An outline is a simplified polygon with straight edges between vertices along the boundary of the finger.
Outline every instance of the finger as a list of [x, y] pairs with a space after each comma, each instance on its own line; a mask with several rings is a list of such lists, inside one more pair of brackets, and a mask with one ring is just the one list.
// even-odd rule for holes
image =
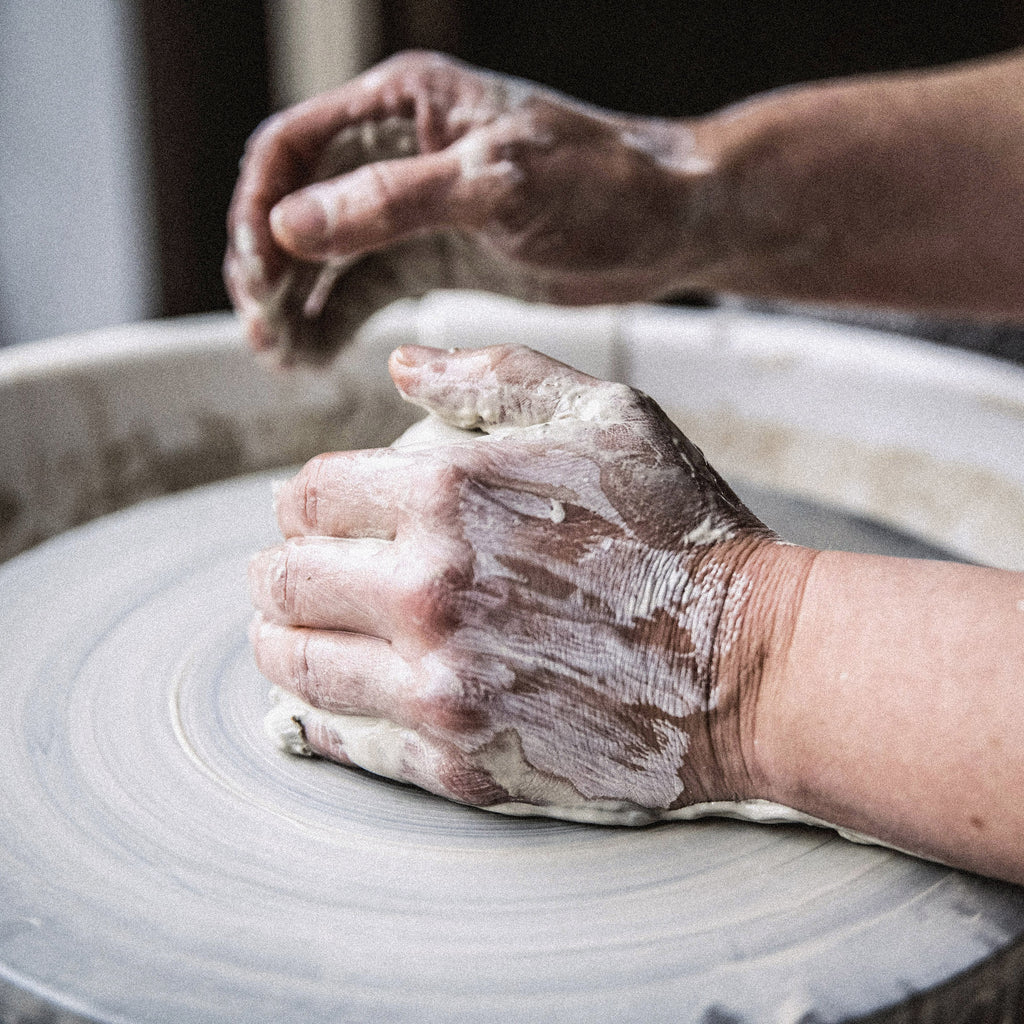
[[[268, 119], [249, 139], [228, 215], [228, 246], [223, 273], [235, 306], [248, 305], [242, 315], [253, 346], [264, 349], [288, 343], [294, 331], [291, 322], [275, 323], [258, 305], [269, 303], [289, 266], [288, 254], [275, 242], [270, 225], [270, 212], [286, 195], [316, 180], [334, 177], [361, 164], [395, 157], [416, 150], [420, 139], [429, 150], [441, 150], [450, 140], [438, 123], [450, 105], [465, 107], [470, 100], [493, 89], [492, 77], [475, 73], [454, 60], [434, 54], [399, 54], [336, 90], [317, 96]], [[447, 97], [447, 102], [431, 103], [425, 99], [435, 96]]]
[[457, 155], [448, 150], [416, 157], [368, 163], [344, 175], [311, 185], [285, 197], [270, 212], [270, 223], [275, 241], [291, 254], [309, 261], [349, 256], [384, 247], [431, 228], [458, 226], [457, 186], [462, 172]]
[[466, 473], [460, 464], [463, 457], [456, 449], [466, 446], [447, 446], [428, 453], [418, 446], [408, 450], [392, 448], [322, 454], [311, 459], [295, 477], [277, 486], [275, 493], [278, 524], [284, 536], [372, 537], [391, 541], [406, 528], [427, 529], [446, 515]]
[[286, 115], [280, 115], [264, 124], [249, 140], [228, 211], [228, 247], [224, 273], [234, 288], [258, 300], [265, 299], [279, 279], [286, 266], [286, 257], [273, 240], [269, 224], [269, 211], [283, 196], [306, 181], [307, 169], [297, 154], [279, 143], [281, 118]]
[[273, 156], [280, 152], [311, 167], [319, 160], [329, 142], [347, 128], [367, 122], [379, 122], [391, 119], [415, 120], [418, 133], [431, 149], [440, 149], [449, 142], [463, 120], [457, 114], [475, 113], [474, 121], [508, 105], [510, 92], [521, 92], [523, 83], [474, 68], [446, 55], [424, 52], [408, 52], [393, 56], [336, 89], [315, 96], [269, 119], [254, 136], [250, 146], [252, 156], [274, 170]]
[[392, 377], [403, 396], [450, 424], [464, 429], [509, 426], [525, 427], [567, 418], [591, 419], [608, 418], [616, 405], [631, 401], [634, 393], [624, 386], [606, 383], [522, 346], [506, 346], [446, 351], [408, 344], [392, 353], [389, 366]]
[[435, 667], [434, 678], [415, 677], [411, 664], [392, 646], [381, 640], [354, 634], [286, 626], [268, 621], [257, 613], [249, 630], [258, 669], [271, 683], [324, 714], [361, 716], [382, 719], [443, 738], [464, 737], [487, 726], [486, 710], [468, 694], [455, 675]]
[[450, 231], [412, 237], [384, 249], [358, 258], [355, 262], [339, 258], [316, 264], [296, 261], [287, 292], [282, 298], [282, 336], [295, 359], [310, 363], [322, 363], [335, 354], [340, 346], [350, 340], [372, 315], [401, 297], [420, 297], [436, 287], [458, 287], [494, 290], [502, 286], [501, 274], [493, 272], [486, 260], [476, 259], [469, 264], [465, 250], [471, 243]]
[[413, 119], [418, 105], [430, 90], [430, 80], [444, 74], [458, 74], [458, 64], [453, 60], [426, 54], [406, 54], [388, 60], [335, 89], [321, 93], [268, 118], [250, 138], [245, 157], [265, 170], [264, 178], [273, 178], [273, 172], [287, 171], [298, 165], [313, 167], [322, 157], [326, 148], [345, 129], [366, 122], [381, 122], [392, 118]]
[[[296, 261], [282, 277], [279, 290], [268, 301], [254, 305], [235, 299], [236, 308], [246, 325], [251, 339], [256, 348], [276, 347], [280, 364], [325, 365], [374, 313], [393, 302], [396, 294], [394, 275], [371, 256], [348, 270], [335, 264], [316, 265]], [[254, 329], [270, 340], [262, 347]]]
[[259, 553], [251, 560], [249, 570], [250, 591], [254, 606], [270, 621], [282, 624], [354, 632], [387, 640], [393, 639], [396, 607], [400, 607], [408, 573], [400, 570], [398, 549], [389, 542], [372, 539], [346, 540], [318, 538], [297, 538]]
[[270, 622], [257, 615], [250, 629], [250, 637], [258, 669], [271, 682], [315, 708], [331, 714], [406, 717], [402, 697], [411, 687], [409, 666], [386, 642], [371, 637], [290, 627]]
[[283, 271], [283, 258], [270, 238], [269, 229], [263, 231], [263, 238], [257, 241], [257, 231], [246, 225], [231, 233], [222, 269], [225, 286], [233, 306], [241, 319], [245, 334], [256, 351], [265, 351], [277, 343], [277, 333], [267, 314], [273, 304], [275, 294], [270, 282], [279, 282]]
[[258, 353], [288, 345], [293, 335], [292, 296], [297, 291], [301, 291], [308, 272], [304, 266], [293, 266], [282, 270], [271, 288], [266, 280], [255, 283], [252, 278], [253, 268], [229, 245], [223, 268], [225, 284], [233, 306], [251, 345]]
[[[327, 364], [344, 344], [350, 341], [372, 315], [393, 302], [398, 295], [419, 296], [444, 280], [437, 259], [419, 260], [406, 267], [381, 255], [371, 254], [350, 267], [339, 261], [317, 264], [293, 261], [271, 293], [264, 300], [257, 300], [228, 277], [233, 304], [245, 327], [251, 343], [259, 351], [275, 348], [277, 361], [284, 366], [300, 363], [313, 366]], [[225, 264], [225, 274], [231, 275], [234, 265], [230, 253]]]
[[[370, 102], [374, 92], [355, 83], [336, 93], [318, 97], [267, 120], [249, 139], [228, 215], [228, 246], [223, 273], [235, 305], [268, 301], [287, 267], [287, 256], [274, 239], [270, 225], [270, 212], [281, 199], [313, 180], [332, 177], [364, 163], [415, 149], [415, 128], [411, 122], [393, 118], [382, 122], [370, 121], [365, 132], [352, 127], [361, 109], [368, 117], [375, 108], [381, 117], [387, 112], [387, 106]], [[259, 329], [262, 318], [250, 315], [246, 326]], [[352, 104], [352, 96], [362, 97], [363, 103]], [[258, 347], [261, 339], [251, 330]]]

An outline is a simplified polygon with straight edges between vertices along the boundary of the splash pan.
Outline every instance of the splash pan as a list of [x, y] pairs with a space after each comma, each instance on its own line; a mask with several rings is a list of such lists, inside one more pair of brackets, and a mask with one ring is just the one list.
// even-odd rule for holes
[[[0, 793], [0, 1009], [5, 1020], [190, 1021], [731, 1021], [950, 1020], [1016, 1005], [1024, 960], [1024, 890], [844, 841], [825, 830], [710, 821], [627, 830], [499, 818], [355, 772], [279, 754], [261, 733], [266, 689], [247, 652], [244, 570], [250, 552], [274, 540], [268, 485], [280, 467], [327, 448], [387, 443], [412, 415], [389, 394], [382, 355], [405, 339], [451, 344], [521, 339], [603, 375], [623, 377], [655, 393], [771, 523], [793, 541], [913, 555], [1006, 562], [1002, 534], [970, 514], [978, 498], [946, 487], [947, 508], [922, 466], [948, 467], [1016, 503], [1018, 531], [1024, 481], [1000, 469], [1000, 450], [982, 447], [973, 456], [913, 441], [931, 380], [979, 411], [957, 430], [988, 430], [985, 417], [1020, 417], [1024, 382], [1016, 371], [889, 338], [799, 322], [637, 309], [569, 313], [514, 308], [469, 296], [443, 296], [395, 308], [376, 321], [330, 379], [305, 382], [263, 375], [239, 348], [233, 324], [223, 319], [148, 325], [10, 354], [0, 373], [5, 498], [0, 539], [11, 556], [0, 568]], [[916, 468], [917, 519], [904, 479], [883, 487], [885, 451]], [[906, 429], [876, 420], [889, 393]]]

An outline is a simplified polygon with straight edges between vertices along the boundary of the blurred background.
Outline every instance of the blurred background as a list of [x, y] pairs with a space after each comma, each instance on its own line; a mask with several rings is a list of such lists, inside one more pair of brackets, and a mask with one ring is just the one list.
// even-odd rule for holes
[[[771, 87], [840, 74], [924, 66], [1002, 51], [1024, 44], [1024, 0], [833, 4], [816, 0], [685, 2], [545, 0], [252, 0], [202, 3], [180, 0], [1, 0], [0, 5], [0, 345], [146, 318], [227, 309], [221, 275], [227, 207], [245, 140], [264, 116], [297, 100], [342, 82], [388, 54], [413, 46], [443, 50], [482, 66], [531, 78], [609, 108], [648, 114], [695, 115]], [[1021, 330], [866, 315], [863, 320], [1024, 361]]]

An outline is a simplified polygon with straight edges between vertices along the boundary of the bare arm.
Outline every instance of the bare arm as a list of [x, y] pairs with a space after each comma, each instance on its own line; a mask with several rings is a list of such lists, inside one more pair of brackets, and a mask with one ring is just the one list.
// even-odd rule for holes
[[953, 564], [826, 552], [818, 555], [809, 573], [788, 657], [763, 680], [754, 742], [775, 800], [942, 862], [1024, 883], [1024, 574]]
[[744, 294], [826, 302], [844, 302], [1010, 318], [1024, 316], [1024, 54], [1017, 54], [947, 69], [824, 83], [779, 91], [712, 115], [696, 125], [698, 147], [712, 167], [704, 184], [698, 231], [709, 251], [709, 261], [697, 270], [691, 283]]

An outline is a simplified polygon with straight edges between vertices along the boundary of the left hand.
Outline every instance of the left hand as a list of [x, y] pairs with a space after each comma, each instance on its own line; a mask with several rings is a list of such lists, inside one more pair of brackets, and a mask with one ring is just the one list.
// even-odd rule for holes
[[408, 346], [393, 354], [390, 370], [402, 394], [454, 426], [485, 431], [445, 447], [333, 453], [316, 457], [278, 493], [278, 516], [286, 542], [255, 557], [251, 567], [256, 662], [265, 676], [306, 703], [301, 724], [309, 749], [326, 757], [406, 781], [454, 800], [513, 813], [536, 813], [583, 820], [640, 823], [696, 802], [766, 796], [753, 738], [761, 673], [779, 645], [774, 612], [762, 609], [761, 593], [784, 597], [776, 570], [794, 549], [781, 546], [651, 400], [625, 386], [603, 382], [525, 349], [503, 347], [450, 353]]

